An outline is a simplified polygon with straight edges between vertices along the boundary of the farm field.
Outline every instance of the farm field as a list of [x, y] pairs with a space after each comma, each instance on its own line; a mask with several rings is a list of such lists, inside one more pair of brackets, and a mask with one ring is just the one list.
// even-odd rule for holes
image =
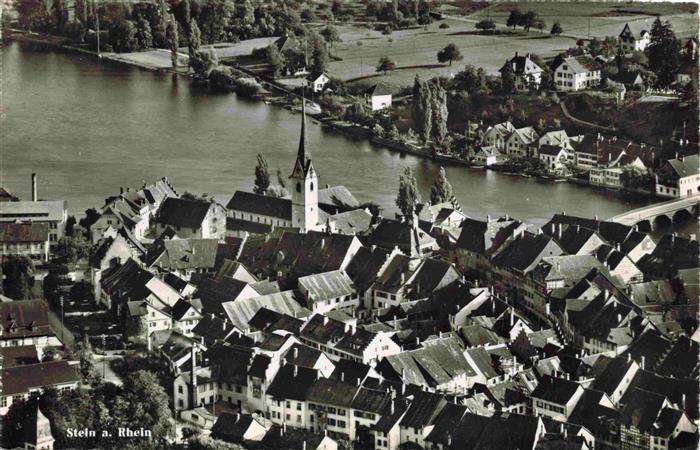
[[[380, 81], [396, 89], [410, 85], [416, 73], [425, 78], [437, 76], [449, 76], [459, 71], [466, 64], [482, 67], [490, 74], [495, 75], [505, 60], [515, 53], [536, 53], [544, 57], [552, 56], [575, 45], [576, 39], [588, 37], [590, 16], [590, 36], [601, 38], [610, 35], [617, 36], [626, 22], [644, 22], [651, 26], [654, 19], [653, 14], [662, 13], [662, 20], [669, 20], [678, 36], [689, 36], [697, 33], [698, 23], [696, 5], [689, 4], [629, 3], [621, 4], [578, 2], [518, 2], [517, 6], [523, 11], [531, 9], [539, 14], [546, 22], [546, 28], [541, 34], [537, 29], [526, 33], [519, 28], [513, 33], [505, 31], [506, 18], [516, 3], [499, 3], [467, 16], [457, 15], [458, 8], [446, 8], [447, 15], [444, 21], [432, 23], [426, 31], [423, 27], [396, 31], [387, 36], [376, 30], [354, 26], [340, 26], [342, 42], [335, 45], [333, 53], [343, 60], [331, 62], [329, 72], [346, 80], [362, 79], [362, 83], [368, 84]], [[452, 67], [438, 63], [436, 53], [450, 42], [458, 46], [464, 59], [454, 63]], [[476, 22], [490, 16], [499, 27], [494, 35], [480, 35], [475, 27]], [[376, 62], [383, 56], [388, 56], [396, 62], [397, 70], [386, 75], [375, 73]], [[564, 35], [554, 38], [550, 37], [549, 30], [554, 21], [559, 21], [564, 29]], [[440, 30], [439, 23], [447, 23], [449, 28]]]

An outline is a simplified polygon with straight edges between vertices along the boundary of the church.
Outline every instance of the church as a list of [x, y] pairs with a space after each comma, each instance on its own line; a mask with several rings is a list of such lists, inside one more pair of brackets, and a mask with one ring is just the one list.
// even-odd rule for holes
[[227, 235], [241, 237], [245, 234], [267, 234], [277, 228], [294, 229], [302, 232], [315, 231], [323, 231], [342, 234], [354, 234], [366, 231], [371, 225], [372, 217], [369, 211], [360, 208], [360, 203], [345, 186], [330, 186], [320, 189], [319, 178], [312, 161], [311, 154], [306, 145], [306, 121], [305, 100], [302, 100], [301, 130], [296, 159], [289, 180], [288, 190], [292, 193], [288, 197], [281, 198], [237, 190], [227, 205]]

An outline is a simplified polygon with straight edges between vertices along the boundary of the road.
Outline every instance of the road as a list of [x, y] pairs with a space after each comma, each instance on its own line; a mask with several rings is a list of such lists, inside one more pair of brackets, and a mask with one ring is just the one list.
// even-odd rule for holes
[[61, 323], [60, 310], [58, 314], [48, 307], [48, 313], [49, 323], [51, 328], [55, 334], [63, 343], [65, 347], [72, 350], [75, 345], [75, 337], [71, 331], [66, 327], [62, 327]]
[[95, 366], [96, 370], [103, 379], [103, 381], [112, 383], [119, 386], [123, 384], [121, 379], [111, 368], [109, 364], [111, 361], [122, 358], [121, 356], [106, 356], [95, 354], [94, 357]]

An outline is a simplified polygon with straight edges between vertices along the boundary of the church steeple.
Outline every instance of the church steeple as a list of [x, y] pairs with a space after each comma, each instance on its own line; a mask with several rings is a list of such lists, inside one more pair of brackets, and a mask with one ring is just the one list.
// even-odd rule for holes
[[306, 106], [305, 99], [302, 92], [302, 104], [301, 131], [297, 156], [292, 174], [290, 178], [292, 181], [292, 226], [297, 227], [303, 231], [313, 230], [319, 226], [318, 197], [318, 178], [312, 164], [310, 155], [307, 151], [306, 146]]

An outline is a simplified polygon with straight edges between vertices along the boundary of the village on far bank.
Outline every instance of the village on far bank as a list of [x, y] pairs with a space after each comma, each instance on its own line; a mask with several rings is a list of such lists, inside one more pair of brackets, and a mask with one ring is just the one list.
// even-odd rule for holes
[[[226, 202], [181, 189], [163, 173], [138, 186], [114, 186], [112, 194], [77, 218], [69, 213], [68, 201], [43, 190], [41, 172], [30, 175], [31, 198], [22, 199], [0, 186], [0, 242], [2, 273], [0, 300], [0, 448], [26, 448], [323, 450], [612, 449], [697, 449], [700, 435], [700, 324], [697, 317], [700, 255], [697, 232], [676, 232], [699, 219], [700, 189], [697, 126], [697, 40], [675, 37], [669, 23], [650, 19], [648, 29], [637, 29], [635, 21], [615, 23], [614, 38], [586, 39], [565, 36], [572, 22], [545, 24], [534, 3], [493, 5], [464, 2], [255, 2], [152, 2], [106, 7], [95, 17], [92, 2], [57, 0], [53, 15], [37, 14], [35, 2], [19, 2], [14, 30], [42, 27], [88, 48], [101, 35], [106, 59], [135, 54], [127, 45], [186, 43], [158, 53], [199, 81], [297, 109], [300, 136], [286, 170], [271, 174], [263, 154], [249, 170], [253, 191], [232, 189]], [[539, 226], [509, 215], [480, 217], [461, 207], [443, 168], [425, 193], [408, 166], [397, 178], [395, 203], [399, 212], [390, 217], [370, 199], [359, 199], [337, 178], [330, 184], [306, 139], [307, 123], [313, 119], [352, 135], [361, 133], [382, 145], [442, 161], [654, 195], [660, 201], [613, 217], [579, 217], [574, 203], [568, 211], [552, 211], [547, 223]], [[413, 69], [402, 89], [388, 81], [398, 69], [390, 54], [372, 54], [372, 76], [349, 82], [331, 75], [345, 35], [323, 30], [370, 25], [384, 41], [407, 30], [434, 34], [469, 26], [468, 37], [534, 42], [567, 39], [577, 46], [547, 58], [509, 48], [496, 76], [471, 66], [434, 77]], [[217, 42], [234, 39], [268, 39], [227, 61], [215, 53]], [[437, 55], [440, 72], [470, 58], [458, 45], [444, 45]], [[637, 8], [624, 4], [604, 18], [631, 15]]]

